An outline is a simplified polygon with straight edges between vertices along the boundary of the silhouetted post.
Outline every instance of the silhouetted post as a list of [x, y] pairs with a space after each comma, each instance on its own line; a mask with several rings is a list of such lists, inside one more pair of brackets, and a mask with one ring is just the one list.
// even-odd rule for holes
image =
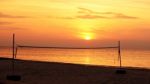
[[7, 80], [10, 80], [17, 81], [21, 80], [21, 76], [17, 75], [15, 75], [15, 60], [17, 51], [17, 47], [15, 50], [16, 45], [15, 47], [15, 34], [13, 34], [12, 48], [12, 75], [7, 75]]
[[15, 57], [15, 34], [13, 34], [13, 40], [12, 44], [13, 42], [12, 46], [13, 44], [12, 51], [13, 56], [12, 61], [12, 73], [14, 74], [15, 69], [14, 71], [15, 67], [14, 69], [15, 65], [14, 67]]
[[124, 70], [122, 67], [122, 63], [121, 50], [121, 45], [119, 40], [118, 43], [118, 52], [119, 64], [119, 69], [116, 70], [116, 73], [119, 74], [126, 74], [125, 68]]
[[118, 41], [118, 56], [120, 65], [120, 69], [122, 66], [122, 61], [121, 52], [121, 48], [120, 41]]

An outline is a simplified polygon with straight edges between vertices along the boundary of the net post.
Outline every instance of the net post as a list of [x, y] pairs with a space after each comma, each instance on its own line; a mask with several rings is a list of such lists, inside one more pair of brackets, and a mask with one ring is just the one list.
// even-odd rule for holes
[[12, 64], [12, 73], [14, 74], [15, 69], [14, 71], [15, 67], [14, 69], [15, 65], [14, 67], [15, 55], [15, 34], [13, 32], [13, 43], [12, 41], [13, 45], [12, 43], [13, 47], [12, 52], [13, 53]]
[[118, 41], [118, 56], [120, 65], [120, 69], [122, 66], [122, 61], [121, 52], [121, 48], [120, 41]]
[[[16, 52], [17, 49], [15, 45], [15, 34], [13, 33], [12, 47], [12, 71], [11, 75], [7, 75], [6, 79], [9, 80], [16, 81], [20, 81], [21, 80], [21, 76], [20, 75], [16, 75], [15, 72], [15, 61], [17, 50]], [[16, 48], [16, 49], [15, 50], [15, 48]]]
[[119, 40], [118, 43], [118, 52], [119, 64], [119, 69], [116, 70], [116, 74], [126, 74], [126, 70], [122, 68], [122, 63], [121, 50], [121, 44]]

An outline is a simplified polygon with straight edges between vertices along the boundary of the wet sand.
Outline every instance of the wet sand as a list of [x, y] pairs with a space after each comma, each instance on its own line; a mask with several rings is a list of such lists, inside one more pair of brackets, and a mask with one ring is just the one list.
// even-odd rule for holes
[[134, 68], [125, 68], [127, 72], [127, 74], [116, 74], [117, 67], [101, 66], [81, 65], [65, 63], [44, 62], [34, 61], [16, 60], [15, 63], [15, 74], [17, 74], [21, 76], [22, 77], [21, 81], [14, 81], [6, 80], [6, 76], [10, 74], [11, 74], [11, 65], [12, 61], [10, 59], [0, 58], [0, 84], [150, 84], [150, 69]]

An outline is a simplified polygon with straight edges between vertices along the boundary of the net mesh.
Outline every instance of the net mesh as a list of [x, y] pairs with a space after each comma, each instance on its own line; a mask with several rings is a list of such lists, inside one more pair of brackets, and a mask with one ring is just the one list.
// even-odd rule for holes
[[118, 47], [104, 47], [88, 48], [80, 48], [64, 47], [44, 47], [28, 46], [18, 46], [17, 51], [16, 59], [32, 60], [41, 61], [56, 62], [71, 63], [80, 64], [97, 65], [106, 65], [115, 66], [117, 65], [117, 61], [118, 51], [117, 53]]

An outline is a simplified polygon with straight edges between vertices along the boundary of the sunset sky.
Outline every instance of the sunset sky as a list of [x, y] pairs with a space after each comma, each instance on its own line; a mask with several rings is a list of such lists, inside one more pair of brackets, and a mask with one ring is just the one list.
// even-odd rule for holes
[[30, 45], [51, 46], [81, 46], [79, 45], [86, 46], [95, 46], [114, 45], [120, 39], [124, 48], [150, 49], [150, 0], [0, 0], [0, 46], [6, 46], [11, 45], [11, 38], [13, 33], [16, 33], [17, 43], [23, 45]]

